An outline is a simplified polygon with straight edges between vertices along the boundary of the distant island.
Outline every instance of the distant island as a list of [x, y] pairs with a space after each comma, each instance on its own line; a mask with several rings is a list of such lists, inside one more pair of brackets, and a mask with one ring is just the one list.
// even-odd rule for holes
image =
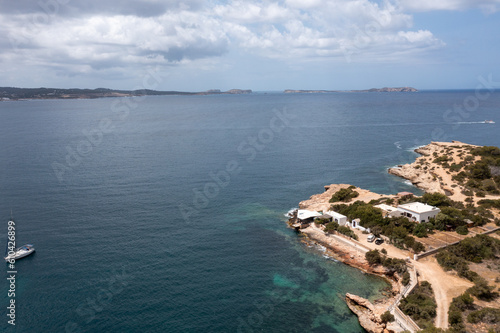
[[146, 89], [138, 90], [117, 90], [104, 88], [90, 89], [78, 89], [74, 88], [70, 89], [48, 88], [27, 88], [5, 87], [0, 87], [0, 101], [13, 100], [36, 99], [91, 99], [107, 97], [121, 97], [144, 96], [178, 95], [201, 95], [224, 94], [247, 94], [252, 93], [252, 90], [231, 89], [227, 91], [223, 91], [216, 89], [200, 92], [163, 91], [159, 91]]
[[347, 92], [418, 92], [418, 90], [412, 87], [386, 87], [382, 88], [374, 88], [363, 90], [294, 90], [290, 89], [284, 90], [284, 93], [324, 93]]

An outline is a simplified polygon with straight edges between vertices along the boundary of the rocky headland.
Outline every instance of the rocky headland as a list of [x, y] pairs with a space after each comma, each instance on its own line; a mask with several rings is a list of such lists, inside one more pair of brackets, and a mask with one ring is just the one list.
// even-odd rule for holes
[[[457, 231], [440, 229], [427, 238], [418, 238], [430, 251], [444, 242], [439, 240], [452, 240], [448, 244], [455, 240], [470, 237], [483, 232], [497, 238], [498, 234], [490, 234], [498, 229], [500, 189], [500, 150], [496, 147], [485, 147], [453, 141], [451, 142], [433, 142], [414, 151], [421, 155], [412, 163], [390, 168], [389, 173], [409, 180], [417, 187], [428, 193], [439, 193], [452, 200], [459, 207], [463, 205], [464, 212], [468, 207], [473, 211], [483, 209], [486, 202], [490, 214], [485, 223], [489, 223], [484, 227], [479, 226], [470, 229], [469, 236], [460, 236]], [[351, 228], [356, 237], [352, 238], [336, 232], [332, 232], [319, 220], [312, 223], [299, 223], [296, 213], [288, 222], [308, 238], [305, 242], [313, 242], [324, 246], [328, 254], [340, 261], [368, 273], [385, 277], [392, 284], [392, 291], [373, 303], [356, 295], [346, 294], [346, 301], [350, 309], [357, 315], [361, 325], [369, 332], [390, 332], [393, 326], [386, 327], [379, 316], [396, 303], [396, 298], [404, 290], [401, 277], [385, 269], [383, 265], [370, 265], [365, 255], [368, 251], [384, 249], [388, 257], [406, 261], [421, 279], [430, 283], [434, 291], [437, 306], [435, 321], [436, 327], [448, 328], [448, 311], [452, 300], [474, 285], [453, 271], [445, 271], [432, 255], [423, 259], [414, 259], [411, 250], [399, 248], [387, 243], [379, 245], [367, 242], [367, 234]], [[403, 192], [399, 195], [384, 195], [347, 184], [332, 184], [324, 187], [324, 192], [313, 195], [308, 199], [299, 203], [299, 209], [321, 212], [331, 210], [332, 203], [350, 205], [357, 201], [373, 204], [386, 202], [394, 207], [408, 199]], [[494, 289], [498, 282], [498, 276], [486, 264], [477, 270], [492, 283]], [[357, 195], [338, 202], [338, 193], [345, 193], [353, 190]], [[483, 306], [496, 306], [492, 303], [486, 305], [476, 301]], [[490, 272], [494, 278], [488, 277]]]
[[491, 195], [485, 194], [484, 196], [470, 195], [475, 193], [468, 193], [467, 187], [458, 175], [465, 170], [465, 168], [480, 160], [481, 156], [471, 154], [471, 151], [479, 146], [464, 143], [457, 141], [450, 142], [433, 142], [425, 146], [415, 149], [415, 152], [421, 155], [413, 163], [402, 165], [388, 169], [389, 173], [403, 178], [409, 180], [412, 184], [426, 192], [437, 192], [447, 195], [451, 200], [465, 202], [468, 196], [475, 202], [481, 199], [496, 199], [499, 195]]

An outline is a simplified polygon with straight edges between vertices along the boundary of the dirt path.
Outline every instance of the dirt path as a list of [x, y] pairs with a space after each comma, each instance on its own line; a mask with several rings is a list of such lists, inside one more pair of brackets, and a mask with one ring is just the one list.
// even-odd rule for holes
[[417, 262], [413, 261], [414, 264], [418, 271], [421, 280], [425, 280], [430, 283], [434, 292], [437, 306], [437, 315], [435, 321], [436, 327], [443, 328], [448, 328], [448, 311], [452, 300], [463, 293], [467, 289], [473, 285], [472, 283], [455, 275], [447, 273], [443, 270], [434, 257], [428, 257]]
[[[452, 299], [462, 294], [467, 289], [473, 285], [472, 283], [455, 275], [444, 271], [432, 255], [419, 261], [410, 260], [416, 268], [419, 274], [419, 281], [428, 281], [431, 285], [434, 292], [437, 306], [435, 325], [440, 328], [448, 328], [448, 312]], [[384, 242], [383, 244], [377, 245], [374, 243], [367, 242], [367, 235], [355, 230], [359, 238], [359, 242], [368, 248], [381, 250], [382, 248], [386, 249], [388, 255], [395, 258], [405, 259], [413, 256], [408, 251], [404, 251]]]
[[[474, 285], [470, 282], [450, 273], [444, 271], [432, 255], [418, 261], [411, 260], [411, 262], [417, 270], [419, 275], [419, 281], [428, 281], [431, 285], [434, 292], [437, 306], [435, 323], [436, 327], [443, 328], [448, 328], [448, 312], [452, 299], [462, 294], [467, 289]], [[353, 246], [355, 242], [338, 242], [337, 237], [327, 236], [314, 225], [306, 229], [302, 230], [312, 238], [322, 242], [325, 245], [330, 247], [335, 251], [340, 251], [345, 255], [344, 259], [348, 261], [352, 260], [360, 266], [367, 265], [364, 255], [366, 250], [362, 249], [359, 245]], [[388, 255], [395, 258], [406, 259], [412, 256], [408, 251], [404, 251], [384, 242], [383, 244], [377, 245], [373, 243], [367, 242], [367, 235], [355, 230], [359, 238], [359, 242], [366, 248], [371, 249], [386, 249]]]

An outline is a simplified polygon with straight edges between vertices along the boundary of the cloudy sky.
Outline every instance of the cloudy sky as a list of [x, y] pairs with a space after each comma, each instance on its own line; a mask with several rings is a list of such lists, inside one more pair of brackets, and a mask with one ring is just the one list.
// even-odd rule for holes
[[94, 0], [0, 0], [0, 86], [80, 88], [106, 87], [120, 89], [132, 89], [141, 85], [148, 72], [154, 71], [162, 77], [157, 90], [201, 91], [216, 88], [225, 90], [235, 88], [259, 90], [308, 89], [359, 89], [388, 86], [413, 86], [420, 89], [454, 89], [475, 88], [478, 84], [478, 77], [492, 75], [494, 81], [500, 81], [500, 0], [288, 0], [278, 1], [210, 0], [124, 0], [118, 1]]

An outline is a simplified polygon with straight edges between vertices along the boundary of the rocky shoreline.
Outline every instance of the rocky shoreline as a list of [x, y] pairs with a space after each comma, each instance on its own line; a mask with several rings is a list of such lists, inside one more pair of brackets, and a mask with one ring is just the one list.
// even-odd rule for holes
[[461, 157], [464, 152], [468, 152], [472, 149], [480, 147], [456, 141], [450, 142], [432, 142], [425, 146], [413, 150], [420, 155], [413, 163], [402, 165], [388, 169], [388, 173], [395, 175], [410, 181], [416, 187], [430, 193], [436, 192], [445, 194], [455, 201], [464, 201], [466, 196], [461, 193], [465, 188], [453, 180], [451, 173], [433, 160], [440, 156], [448, 156], [452, 161], [452, 163], [458, 163], [462, 160]]
[[[357, 250], [325, 235], [321, 230], [313, 225], [299, 231], [306, 237], [305, 243], [313, 243], [325, 247], [328, 255], [337, 260], [352, 267], [356, 268], [368, 274], [372, 274], [383, 278], [391, 285], [392, 289], [381, 298], [376, 300], [374, 304], [362, 297], [351, 294], [346, 294], [346, 302], [351, 311], [357, 315], [361, 326], [368, 332], [386, 333], [393, 332], [392, 325], [386, 326], [380, 319], [381, 314], [385, 312], [389, 306], [395, 302], [396, 298], [402, 289], [401, 280], [396, 274], [388, 274], [387, 269], [381, 266], [370, 266], [363, 255]], [[296, 217], [292, 216], [287, 223], [291, 226], [296, 222]]]
[[360, 324], [366, 331], [376, 333], [393, 333], [394, 331], [387, 326], [381, 319], [372, 303], [365, 299], [359, 296], [347, 293], [345, 299], [347, 305], [351, 311], [357, 315], [359, 320]]

